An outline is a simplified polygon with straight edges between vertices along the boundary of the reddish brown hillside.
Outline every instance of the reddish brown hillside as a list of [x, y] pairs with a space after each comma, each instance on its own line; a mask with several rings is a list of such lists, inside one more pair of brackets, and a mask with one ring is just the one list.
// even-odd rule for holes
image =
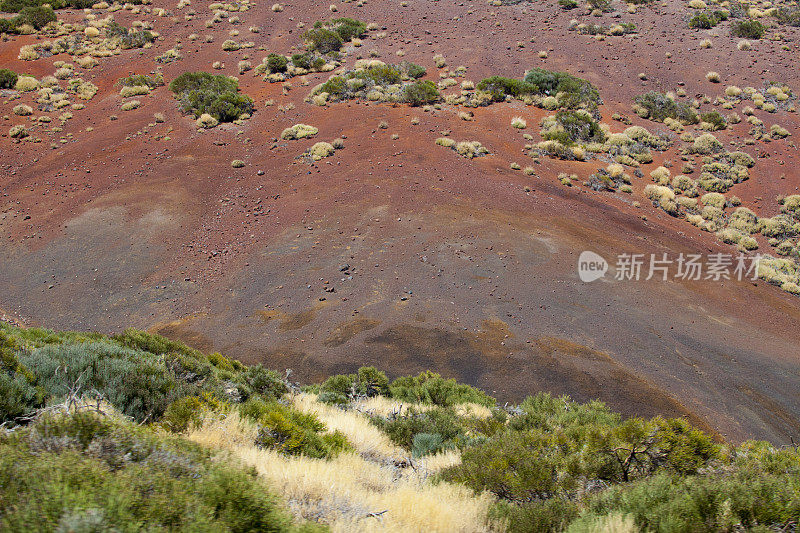
[[[715, 236], [654, 206], [644, 192], [652, 170], [669, 159], [673, 176], [682, 172], [680, 133], [635, 115], [631, 99], [645, 91], [686, 91], [682, 101], [699, 100], [701, 112], [739, 113], [745, 121], [714, 133], [727, 150], [748, 152], [756, 161], [749, 178], [725, 193], [764, 218], [781, 212], [776, 196], [798, 194], [797, 114], [781, 103], [776, 112], [754, 109], [767, 131], [777, 123], [792, 135], [753, 142], [742, 99], [730, 111], [712, 103], [730, 84], [765, 91], [769, 81], [800, 91], [800, 72], [795, 68], [800, 30], [764, 18], [768, 35], [740, 51], [726, 21], [711, 30], [690, 30], [686, 21], [693, 11], [685, 1], [669, 0], [639, 7], [634, 14], [615, 0], [613, 12], [591, 17], [584, 5], [566, 12], [553, 0], [496, 7], [480, 1], [371, 1], [339, 3], [335, 15], [321, 2], [293, 0], [277, 12], [264, 2], [206, 25], [215, 15], [207, 0], [184, 5], [158, 0], [150, 5], [109, 12], [108, 8], [57, 11], [60, 20], [83, 25], [110, 16], [125, 27], [147, 21], [159, 35], [152, 48], [122, 50], [87, 70], [76, 64], [72, 74], [98, 87], [90, 101], [70, 96], [68, 108], [40, 102], [41, 93], [0, 90], [0, 191], [0, 309], [31, 324], [109, 332], [129, 326], [145, 328], [247, 361], [291, 370], [303, 380], [374, 364], [394, 376], [429, 369], [481, 386], [502, 401], [515, 401], [539, 389], [568, 394], [581, 401], [598, 397], [628, 415], [685, 415], [735, 441], [757, 436], [782, 443], [800, 435], [800, 298], [763, 281], [616, 281], [613, 264], [619, 253], [738, 253]], [[240, 60], [257, 65], [270, 51], [286, 55], [303, 50], [302, 31], [334, 15], [376, 23], [358, 47], [346, 45], [341, 71], [371, 54], [388, 63], [410, 60], [425, 67], [429, 81], [463, 65], [467, 72], [456, 83], [497, 75], [520, 78], [531, 66], [567, 72], [596, 84], [603, 101], [599, 114], [615, 133], [628, 127], [611, 117], [617, 112], [675, 142], [632, 176], [632, 193], [597, 191], [580, 184], [613, 161], [603, 155], [578, 162], [540, 156], [535, 163], [524, 146], [539, 143], [540, 120], [554, 113], [516, 100], [475, 108], [442, 103], [440, 110], [361, 100], [316, 106], [305, 98], [332, 73], [313, 73], [272, 84], [250, 70], [239, 75]], [[241, 92], [254, 98], [256, 110], [249, 119], [204, 130], [182, 112], [167, 85], [135, 98], [122, 98], [117, 80], [131, 74], [151, 74], [160, 68], [167, 83], [183, 72], [199, 70], [238, 76]], [[0, 65], [41, 78], [56, 73], [55, 62], [77, 63], [70, 54], [47, 55], [29, 62], [18, 59], [21, 47], [57, 38], [40, 34], [8, 37], [0, 43]], [[582, 283], [576, 261], [583, 250], [593, 250], [613, 263], [604, 281]], [[587, 24], [635, 23], [639, 33], [600, 39], [568, 29], [573, 18]], [[478, 140], [491, 154], [469, 160], [434, 142], [448, 130], [455, 141]], [[301, 156], [315, 141], [344, 140], [344, 147], [318, 162]], [[319, 128], [317, 136], [299, 140], [280, 140], [282, 130], [299, 122]], [[6, 133], [18, 123], [27, 127], [28, 139], [15, 140]], [[183, 59], [161, 64], [154, 58], [176, 48]], [[221, 49], [227, 38], [254, 46], [230, 52]], [[764, 237], [756, 234], [761, 253], [776, 253]], [[561, 172], [579, 176], [573, 187], [558, 181]], [[528, 123], [524, 131], [510, 126], [517, 115]], [[14, 114], [18, 105], [31, 106], [32, 116]], [[433, 55], [443, 54], [447, 67], [435, 68]], [[707, 82], [708, 71], [717, 71], [723, 83]], [[136, 99], [140, 107], [124, 112], [123, 103]], [[534, 171], [511, 170], [512, 162]], [[458, 95], [459, 84], [442, 92]]]

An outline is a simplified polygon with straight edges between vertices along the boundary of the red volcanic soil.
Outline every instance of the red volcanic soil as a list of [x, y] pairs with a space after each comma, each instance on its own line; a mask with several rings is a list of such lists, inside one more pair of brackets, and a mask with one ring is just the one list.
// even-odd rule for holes
[[[526, 154], [524, 132], [538, 140], [539, 120], [551, 113], [513, 101], [475, 110], [472, 122], [459, 119], [459, 105], [431, 111], [387, 103], [353, 102], [317, 107], [303, 99], [331, 74], [317, 73], [270, 85], [251, 71], [239, 76], [241, 90], [254, 98], [257, 110], [250, 120], [199, 132], [164, 86], [141, 98], [138, 110], [122, 111], [117, 79], [133, 73], [147, 74], [159, 67], [154, 58], [179, 44], [184, 59], [163, 65], [164, 79], [224, 62], [220, 73], [238, 75], [237, 63], [247, 56], [255, 65], [272, 50], [286, 55], [302, 49], [299, 26], [332, 17], [327, 5], [301, 0], [286, 3], [279, 14], [263, 3], [236, 14], [242, 22], [203, 25], [214, 16], [205, 0], [186, 7], [154, 0], [168, 16], [117, 10], [113, 18], [127, 27], [135, 20], [150, 21], [161, 36], [152, 49], [123, 51], [78, 74], [98, 86], [99, 92], [61, 126], [58, 112], [37, 109], [36, 94], [2, 90], [0, 101], [0, 169], [0, 313], [46, 327], [116, 331], [129, 326], [148, 329], [250, 362], [291, 369], [299, 380], [311, 380], [370, 364], [396, 375], [431, 369], [482, 387], [502, 401], [515, 401], [541, 389], [583, 400], [599, 398], [628, 415], [683, 415], [735, 442], [755, 436], [783, 444], [800, 433], [800, 299], [761, 281], [616, 281], [613, 266], [618, 254], [736, 253], [711, 235], [654, 207], [641, 193], [655, 164], [643, 166], [632, 195], [563, 187], [556, 177], [561, 172], [577, 173], [581, 181], [609, 161], [565, 162], [544, 158], [536, 165]], [[584, 8], [563, 12], [554, 0], [495, 7], [479, 1], [392, 2], [340, 3], [336, 14], [379, 24], [360, 48], [349, 47], [344, 68], [375, 50], [385, 62], [411, 60], [428, 68], [427, 79], [438, 81], [432, 55], [443, 54], [450, 69], [465, 65], [468, 81], [499, 74], [518, 78], [531, 66], [570, 72], [594, 82], [603, 97], [602, 115], [616, 133], [626, 127], [610, 119], [618, 111], [652, 131], [667, 131], [663, 125], [638, 119], [630, 108], [632, 97], [645, 91], [686, 89], [689, 98], [720, 95], [726, 85], [763, 87], [776, 80], [799, 91], [797, 28], [778, 28], [784, 41], [755, 40], [751, 51], [739, 51], [726, 23], [708, 31], [688, 30], [686, 2], [668, 0], [628, 14], [623, 3], [601, 17], [589, 16]], [[741, 149], [758, 158], [750, 179], [730, 191], [762, 217], [778, 213], [777, 195], [798, 193], [797, 150], [791, 139], [744, 145], [750, 126], [744, 122], [715, 135], [731, 150]], [[55, 72], [54, 61], [73, 61], [67, 54], [20, 62], [19, 46], [44, 40], [42, 36], [12, 36], [0, 43], [0, 65], [41, 77]], [[587, 23], [635, 22], [640, 33], [601, 41], [567, 29], [572, 17]], [[599, 253], [613, 264], [604, 280], [584, 284], [577, 276], [577, 258], [584, 249]], [[479, 140], [492, 154], [469, 161], [434, 142], [446, 129], [455, 140]], [[301, 156], [315, 141], [344, 138], [344, 148], [314, 164]], [[777, 113], [755, 112], [768, 128], [777, 122], [797, 136], [798, 115], [782, 109]], [[279, 141], [282, 129], [300, 122], [320, 128], [314, 139]], [[55, 119], [38, 125], [11, 112], [20, 102]], [[12, 125], [25, 123], [41, 143], [18, 142], [4, 135]], [[253, 41], [256, 47], [224, 53], [223, 40]], [[680, 173], [680, 141], [656, 161], [675, 160], [674, 174]], [[509, 169], [511, 162], [536, 168], [534, 177]], [[83, 21], [83, 11], [60, 11], [62, 20]], [[514, 116], [524, 116], [529, 128], [519, 131], [509, 125]], [[705, 81], [709, 70], [720, 73], [722, 85]], [[710, 50], [698, 46], [704, 37], [713, 40]]]

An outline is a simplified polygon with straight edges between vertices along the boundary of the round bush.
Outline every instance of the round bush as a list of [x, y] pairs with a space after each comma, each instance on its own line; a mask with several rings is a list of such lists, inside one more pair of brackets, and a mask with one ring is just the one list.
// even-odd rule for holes
[[424, 80], [426, 81], [417, 81], [405, 87], [404, 92], [404, 100], [412, 106], [417, 106], [428, 105], [437, 102], [440, 98], [440, 94], [435, 85], [430, 81]]
[[18, 75], [13, 71], [9, 69], [0, 69], [0, 89], [14, 89], [18, 78]]

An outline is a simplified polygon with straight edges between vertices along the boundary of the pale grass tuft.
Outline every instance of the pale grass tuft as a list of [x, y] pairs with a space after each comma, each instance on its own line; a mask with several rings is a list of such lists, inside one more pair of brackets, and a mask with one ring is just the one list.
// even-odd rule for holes
[[585, 526], [579, 530], [589, 533], [637, 533], [640, 531], [636, 525], [632, 515], [623, 515], [620, 513], [613, 513], [608, 515], [595, 518], [589, 522], [582, 524]]
[[[366, 415], [387, 417], [392, 416], [401, 416], [407, 414], [410, 409], [420, 412], [426, 411], [434, 408], [434, 406], [428, 404], [404, 402], [382, 396], [377, 396], [369, 398], [363, 398], [355, 401], [351, 404], [354, 409]], [[492, 414], [491, 409], [482, 405], [471, 403], [454, 405], [455, 412], [460, 416], [470, 416], [478, 418], [489, 418]]]
[[512, 118], [511, 123], [512, 127], [519, 129], [523, 129], [527, 128], [527, 122], [521, 117], [517, 116]]
[[465, 417], [473, 417], [481, 419], [485, 419], [492, 416], [492, 412], [490, 408], [479, 404], [471, 403], [467, 403], [463, 404], [454, 405], [454, 409], [458, 416]]
[[[375, 396], [375, 397], [360, 399], [352, 403], [354, 409], [369, 415], [387, 417], [394, 414], [399, 415], [405, 415], [411, 407], [419, 411], [430, 410], [432, 406], [428, 405], [418, 404], [403, 402], [382, 396]], [[452, 139], [442, 138], [437, 140], [437, 144], [448, 147], [452, 147], [455, 143]], [[452, 144], [444, 142], [449, 140]]]
[[303, 412], [315, 414], [327, 427], [331, 431], [340, 430], [358, 453], [367, 458], [393, 461], [405, 459], [409, 455], [405, 450], [392, 443], [388, 436], [371, 423], [365, 415], [354, 411], [350, 411], [318, 402], [316, 396], [308, 394], [300, 394], [294, 397], [293, 402], [296, 408]]
[[[476, 496], [464, 486], [430, 482], [428, 470], [406, 468], [398, 469], [393, 465], [382, 466], [351, 453], [344, 453], [331, 460], [282, 455], [275, 451], [256, 447], [253, 443], [257, 430], [254, 424], [240, 419], [237, 413], [233, 412], [226, 416], [207, 417], [202, 428], [190, 431], [188, 438], [198, 443], [227, 451], [247, 465], [254, 467], [273, 489], [284, 497], [295, 514], [306, 519], [319, 520], [330, 525], [333, 532], [427, 532], [432, 531], [479, 532], [491, 530], [486, 517], [494, 498], [487, 494]], [[453, 458], [441, 457], [430, 461], [442, 463]], [[384, 512], [379, 518], [367, 517], [368, 513]]]
[[457, 465], [461, 463], [461, 454], [459, 450], [453, 449], [450, 450], [442, 451], [434, 455], [429, 455], [418, 459], [419, 462], [426, 471], [433, 473], [438, 472], [446, 468]]
[[40, 84], [38, 80], [34, 77], [30, 76], [19, 76], [15, 86], [15, 90], [22, 92], [28, 92], [33, 91], [39, 88]]

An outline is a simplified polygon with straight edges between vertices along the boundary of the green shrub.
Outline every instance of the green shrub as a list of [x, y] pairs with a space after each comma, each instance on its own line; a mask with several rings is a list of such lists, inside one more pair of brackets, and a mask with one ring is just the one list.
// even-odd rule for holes
[[530, 85], [520, 80], [497, 76], [493, 76], [482, 80], [476, 85], [476, 89], [489, 93], [493, 101], [498, 102], [505, 101], [506, 97], [520, 97], [526, 94], [532, 94], [535, 90]]
[[150, 430], [87, 412], [79, 412], [69, 416], [50, 416], [41, 418], [29, 427], [0, 438], [0, 529], [12, 531], [126, 531], [132, 528], [153, 531], [262, 531], [279, 532], [294, 530], [291, 519], [275, 497], [252, 470], [246, 471], [227, 461], [214, 460], [207, 451], [189, 442], [158, 436]]
[[326, 81], [320, 88], [319, 92], [324, 92], [334, 96], [340, 96], [344, 95], [347, 87], [345, 78], [341, 76], [333, 76]]
[[29, 7], [25, 7], [19, 11], [19, 15], [15, 18], [17, 26], [24, 24], [28, 24], [38, 30], [42, 28], [51, 22], [55, 22], [57, 18], [52, 8], [48, 5], [40, 5], [42, 6]]
[[603, 143], [606, 137], [598, 122], [585, 112], [569, 110], [559, 110], [556, 115], [555, 120], [558, 128], [543, 133], [542, 137], [547, 140], [554, 140], [559, 142], [565, 146], [570, 146], [577, 143], [585, 144], [594, 142]]
[[563, 72], [553, 72], [538, 68], [533, 68], [526, 73], [524, 80], [527, 84], [534, 86], [536, 94], [557, 96], [560, 105], [569, 108], [584, 107], [594, 111], [601, 102], [598, 90], [588, 81]]
[[83, 394], [99, 393], [124, 413], [138, 421], [159, 419], [171, 401], [194, 390], [189, 384], [179, 382], [166, 366], [153, 358], [141, 358], [141, 352], [117, 346], [107, 342], [92, 342], [83, 344], [45, 346], [19, 355], [20, 362], [36, 375], [38, 385], [46, 391], [47, 396], [58, 400], [66, 397], [72, 388], [79, 387]]
[[270, 73], [286, 72], [288, 64], [288, 60], [285, 56], [273, 53], [270, 53], [267, 58], [267, 68]]
[[288, 392], [288, 388], [284, 379], [275, 371], [265, 368], [260, 364], [247, 367], [243, 374], [244, 380], [251, 391], [265, 398], [278, 399]]
[[317, 400], [321, 402], [333, 405], [345, 405], [351, 401], [348, 395], [336, 392], [328, 391], [323, 391], [318, 394]]
[[778, 8], [774, 15], [778, 23], [795, 27], [800, 27], [800, 6], [796, 5], [791, 6], [782, 6]]
[[338, 430], [332, 433], [327, 433], [325, 424], [320, 421], [315, 415], [303, 413], [290, 407], [274, 402], [266, 402], [259, 400], [251, 400], [241, 406], [242, 414], [255, 420], [261, 426], [256, 439], [257, 446], [274, 449], [288, 455], [302, 455], [313, 458], [330, 458], [349, 448], [346, 438]]
[[784, 472], [771, 473], [759, 465], [747, 464], [726, 475], [718, 475], [682, 477], [664, 474], [632, 484], [611, 488], [590, 499], [588, 516], [603, 516], [614, 512], [632, 515], [637, 526], [646, 531], [673, 531], [677, 532], [738, 530], [765, 531], [797, 519], [800, 514], [800, 486], [795, 452], [795, 465]]
[[[416, 442], [416, 451], [421, 454], [424, 450], [431, 454], [446, 447], [463, 446], [467, 441], [466, 435], [468, 427], [463, 420], [458, 417], [451, 408], [436, 408], [419, 412], [411, 409], [407, 414], [388, 419], [373, 417], [372, 422], [386, 433], [394, 443], [408, 450], [413, 452]], [[418, 435], [426, 435], [418, 440]]]
[[410, 78], [414, 79], [418, 79], [422, 77], [426, 74], [426, 69], [422, 66], [408, 61], [404, 61], [399, 64], [399, 66], [406, 74]]
[[443, 480], [465, 484], [478, 492], [486, 490], [507, 501], [519, 503], [528, 503], [563, 494], [564, 489], [575, 490], [586, 468], [581, 465], [570, 468], [564, 452], [559, 447], [561, 438], [557, 434], [531, 430], [527, 432], [504, 432], [483, 443], [462, 450], [462, 464], [444, 470], [441, 474]]
[[[159, 355], [174, 352], [190, 355], [200, 354], [199, 352], [190, 348], [185, 345], [162, 336], [148, 333], [137, 329], [129, 328], [122, 333], [111, 337], [118, 344], [129, 348], [148, 352], [155, 355]], [[47, 343], [54, 342], [54, 338]]]
[[324, 29], [332, 31], [337, 34], [342, 42], [347, 42], [357, 37], [361, 37], [366, 33], [367, 29], [366, 23], [350, 18], [339, 18], [333, 19], [325, 23], [317, 21], [314, 26], [315, 30]]
[[292, 63], [295, 67], [310, 70], [319, 70], [324, 66], [325, 60], [320, 57], [316, 57], [312, 54], [308, 52], [298, 54], [293, 54], [291, 58]]
[[713, 127], [713, 131], [724, 130], [727, 126], [727, 121], [719, 112], [715, 111], [711, 111], [700, 115], [700, 120], [703, 122], [711, 123]]
[[312, 60], [313, 56], [308, 53], [300, 53], [291, 55], [291, 62], [295, 67], [310, 70], [312, 65]]
[[204, 72], [187, 72], [174, 79], [170, 84], [170, 89], [180, 101], [182, 112], [191, 113], [198, 117], [206, 112], [221, 122], [237, 120], [242, 114], [250, 114], [254, 111], [253, 101], [249, 96], [238, 94], [238, 82], [226, 76], [209, 74]]
[[7, 393], [0, 395], [0, 417], [12, 422], [20, 416], [33, 412], [45, 403], [59, 403], [71, 391], [87, 397], [102, 396], [122, 412], [138, 421], [162, 422], [165, 427], [182, 430], [186, 419], [197, 406], [190, 397], [201, 398], [204, 408], [218, 408], [224, 403], [245, 401], [254, 397], [266, 400], [277, 400], [289, 389], [278, 374], [259, 365], [248, 367], [218, 354], [207, 356], [178, 342], [136, 330], [127, 330], [122, 334], [110, 338], [98, 334], [56, 333], [35, 329], [18, 329], [0, 325], [0, 359], [2, 366], [0, 373], [0, 387]]
[[23, 9], [27, 7], [37, 7], [41, 5], [41, 2], [38, 0], [0, 0], [0, 11], [7, 13], [17, 13]]
[[45, 391], [33, 383], [21, 372], [0, 371], [0, 423], [16, 423], [23, 417], [34, 413], [45, 405], [46, 396]]
[[389, 391], [389, 381], [386, 375], [374, 367], [360, 367], [356, 374], [336, 375], [330, 377], [319, 386], [320, 394], [326, 394], [319, 400], [329, 403], [342, 403], [342, 397], [345, 401], [358, 397], [372, 397], [380, 395], [387, 395]]
[[697, 13], [691, 17], [688, 24], [690, 28], [697, 29], [710, 29], [718, 25], [722, 21], [727, 20], [728, 16], [725, 12], [717, 10], [713, 11], [706, 11]]
[[15, 87], [18, 77], [17, 73], [9, 69], [4, 68], [0, 70], [0, 89], [12, 89]]
[[226, 76], [220, 75], [215, 75], [204, 72], [188, 72], [180, 75], [171, 82], [169, 87], [171, 91], [177, 94], [189, 92], [195, 90], [212, 90], [218, 93], [223, 93], [227, 91], [234, 91], [238, 90], [238, 83], [234, 80]]
[[163, 75], [159, 73], [152, 77], [145, 75], [133, 75], [122, 78], [118, 81], [118, 84], [124, 87], [131, 87], [146, 86], [152, 89], [164, 85]]
[[111, 22], [106, 28], [107, 34], [110, 38], [120, 38], [122, 49], [129, 49], [142, 48], [147, 44], [155, 41], [155, 35], [151, 32], [147, 30], [136, 31], [124, 27], [115, 22]]
[[543, 429], [552, 431], [560, 427], [566, 427], [592, 425], [614, 426], [619, 424], [621, 420], [620, 415], [610, 410], [604, 403], [596, 401], [580, 404], [572, 401], [568, 396], [556, 397], [546, 393], [540, 393], [527, 397], [519, 406], [521, 412], [509, 420], [509, 428], [518, 431], [524, 431], [532, 429]]
[[574, 9], [578, 7], [578, 2], [575, 0], [558, 0], [558, 4], [565, 10], [569, 10]]
[[343, 41], [339, 34], [327, 28], [316, 28], [303, 33], [302, 38], [306, 43], [309, 50], [318, 52], [322, 54], [326, 54], [340, 50], [343, 44]]
[[404, 101], [413, 106], [419, 106], [432, 104], [440, 100], [441, 96], [437, 88], [431, 81], [424, 80], [420, 80], [404, 87], [403, 97]]
[[634, 101], [647, 115], [643, 118], [648, 118], [653, 121], [662, 122], [667, 118], [671, 118], [689, 124], [695, 124], [698, 120], [697, 113], [687, 104], [677, 102], [664, 94], [653, 91], [635, 97]]
[[[90, 8], [95, 3], [91, 0], [0, 0], [0, 12], [13, 13], [17, 13], [27, 7], [32, 7], [49, 6], [54, 10], [67, 8], [80, 9]], [[141, 4], [143, 0], [133, 0], [132, 4]]]
[[526, 504], [514, 504], [501, 500], [494, 505], [490, 511], [489, 518], [506, 523], [506, 533], [559, 533], [578, 516], [578, 507], [574, 502], [557, 498], [553, 498], [542, 501], [533, 502]]
[[407, 402], [430, 404], [445, 407], [466, 403], [474, 403], [486, 406], [491, 406], [495, 405], [495, 400], [479, 389], [465, 384], [458, 383], [453, 379], [446, 379], [435, 373], [427, 371], [415, 376], [407, 376], [398, 378], [392, 382], [389, 388], [393, 398]]
[[589, 5], [594, 9], [598, 9], [604, 12], [608, 12], [613, 11], [612, 4], [612, 0], [588, 0]]
[[520, 404], [521, 413], [511, 418], [506, 431], [498, 431], [483, 442], [462, 450], [462, 463], [442, 472], [443, 479], [466, 484], [477, 491], [488, 490], [500, 498], [517, 503], [529, 503], [554, 497], [573, 498], [592, 484], [628, 482], [665, 471], [686, 475], [694, 474], [721, 456], [719, 448], [708, 435], [692, 427], [685, 420], [656, 418], [648, 421], [636, 418], [623, 420], [601, 403], [579, 405], [566, 398], [557, 398], [541, 393]]
[[700, 12], [694, 14], [690, 19], [688, 24], [690, 28], [697, 29], [710, 29], [716, 26], [720, 22], [716, 18], [709, 14], [704, 12]]
[[183, 432], [192, 427], [200, 427], [202, 420], [202, 413], [204, 404], [200, 398], [196, 396], [186, 396], [171, 403], [166, 409], [162, 418], [161, 423], [165, 428], [172, 432], [178, 433]]
[[762, 38], [766, 30], [766, 28], [760, 21], [749, 19], [734, 22], [731, 27], [731, 34], [736, 37], [758, 40]]
[[413, 438], [411, 448], [412, 456], [417, 458], [429, 455], [433, 455], [446, 448], [441, 434], [436, 433], [416, 433]]
[[[396, 102], [406, 100], [406, 89], [409, 85], [403, 86], [403, 81], [409, 77], [406, 72], [415, 70], [407, 63], [401, 63], [397, 65], [383, 64], [382, 63], [346, 72], [341, 75], [332, 76], [326, 82], [314, 89], [312, 95], [326, 93], [334, 100], [341, 100], [359, 98], [384, 100]], [[421, 99], [431, 101], [433, 94], [430, 87], [422, 85], [422, 81], [411, 82], [412, 87], [410, 94]]]
[[400, 83], [402, 80], [402, 72], [396, 66], [385, 64], [373, 66], [360, 72], [355, 73], [353, 77], [370, 80], [377, 85], [386, 86]]

